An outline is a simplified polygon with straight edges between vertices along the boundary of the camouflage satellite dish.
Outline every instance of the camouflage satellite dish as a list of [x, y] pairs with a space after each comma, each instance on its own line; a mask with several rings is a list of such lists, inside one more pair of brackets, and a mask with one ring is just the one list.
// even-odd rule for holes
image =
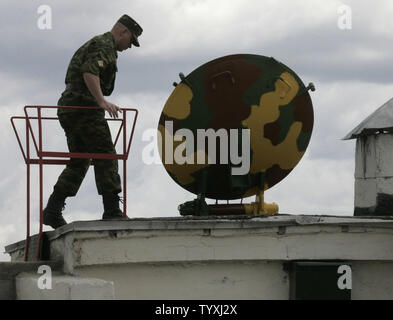
[[[255, 195], [272, 187], [286, 177], [301, 159], [309, 143], [313, 127], [313, 108], [308, 89], [315, 90], [312, 84], [306, 87], [298, 76], [289, 68], [273, 58], [258, 55], [238, 54], [219, 58], [202, 65], [186, 76], [180, 74], [181, 82], [175, 88], [165, 104], [158, 124], [160, 155], [165, 168], [174, 181], [187, 190], [195, 194], [212, 199], [239, 199]], [[198, 133], [210, 130], [216, 132], [227, 132], [228, 148], [220, 149], [221, 138], [216, 140], [215, 155], [208, 151], [209, 141], [205, 140], [205, 145], [198, 149]], [[249, 170], [245, 173], [234, 175], [234, 168], [239, 168], [242, 164], [234, 163], [230, 153], [237, 151], [241, 154], [244, 142], [243, 135], [249, 128]], [[231, 137], [235, 139], [236, 150], [231, 150]]]

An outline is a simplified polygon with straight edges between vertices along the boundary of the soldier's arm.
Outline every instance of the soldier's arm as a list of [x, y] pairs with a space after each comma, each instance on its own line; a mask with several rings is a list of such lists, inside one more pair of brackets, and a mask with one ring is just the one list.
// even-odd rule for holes
[[83, 74], [83, 78], [85, 82], [87, 87], [92, 95], [95, 99], [100, 107], [107, 111], [110, 115], [111, 117], [118, 118], [118, 111], [122, 112], [121, 111], [119, 107], [105, 100], [100, 85], [100, 80], [98, 76], [88, 72], [84, 72]]

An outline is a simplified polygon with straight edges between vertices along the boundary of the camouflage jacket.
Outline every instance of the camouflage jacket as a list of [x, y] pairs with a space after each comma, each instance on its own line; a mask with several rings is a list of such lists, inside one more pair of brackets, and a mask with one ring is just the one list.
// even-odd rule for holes
[[103, 95], [107, 96], [111, 94], [114, 88], [115, 79], [117, 70], [117, 53], [113, 36], [110, 31], [93, 38], [80, 47], [73, 56], [69, 64], [65, 80], [67, 88], [63, 93], [61, 100], [63, 105], [69, 105], [69, 102], [77, 100], [84, 101], [84, 105], [96, 105], [96, 101], [89, 91], [83, 79], [83, 73], [87, 72], [96, 75], [100, 78], [100, 84]]

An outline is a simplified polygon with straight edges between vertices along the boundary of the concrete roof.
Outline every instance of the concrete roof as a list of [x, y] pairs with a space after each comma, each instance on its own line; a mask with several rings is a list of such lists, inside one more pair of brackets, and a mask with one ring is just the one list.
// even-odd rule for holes
[[[230, 261], [234, 262], [257, 261], [326, 260], [369, 260], [393, 261], [393, 252], [391, 244], [393, 240], [393, 217], [349, 217], [290, 215], [282, 215], [249, 217], [190, 217], [135, 219], [128, 221], [81, 221], [68, 224], [54, 231], [45, 233], [42, 245], [44, 256], [53, 261], [62, 261], [64, 273], [78, 275], [83, 268], [91, 268], [101, 266], [126, 266], [140, 264], [144, 265], [202, 263]], [[23, 261], [25, 253], [25, 241], [6, 246], [6, 252], [10, 254], [12, 261]], [[30, 240], [29, 260], [35, 260], [37, 241]]]
[[[276, 215], [244, 216], [224, 216], [219, 218], [215, 216], [199, 217], [195, 216], [185, 217], [167, 217], [145, 218], [134, 218], [127, 221], [121, 220], [105, 221], [101, 220], [91, 221], [75, 221], [52, 231], [45, 232], [49, 242], [70, 233], [79, 232], [125, 231], [148, 230], [152, 231], [167, 230], [181, 230], [188, 231], [201, 229], [205, 230], [210, 229], [220, 230], [231, 229], [243, 229], [249, 230], [257, 228], [263, 228], [316, 225], [323, 226], [344, 226], [393, 229], [393, 216], [384, 217], [372, 216], [358, 217], [348, 216], [312, 215], [303, 215], [280, 214]], [[24, 240], [5, 246], [5, 252], [10, 253], [25, 246], [25, 240]]]
[[381, 130], [393, 130], [393, 98], [387, 102], [370, 115], [344, 137], [343, 140], [347, 140], [356, 138], [362, 135], [371, 135], [376, 133]]

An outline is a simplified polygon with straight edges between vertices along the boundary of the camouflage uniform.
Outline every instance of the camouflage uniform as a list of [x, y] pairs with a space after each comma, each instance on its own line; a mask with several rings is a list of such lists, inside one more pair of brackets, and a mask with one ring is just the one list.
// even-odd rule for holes
[[[76, 51], [70, 62], [65, 79], [66, 88], [58, 102], [58, 106], [89, 106], [96, 107], [98, 104], [87, 88], [83, 78], [83, 73], [87, 72], [99, 76], [102, 93], [105, 97], [113, 92], [117, 67], [117, 55], [114, 38], [110, 31], [93, 38]], [[89, 153], [116, 153], [107, 122], [104, 118], [105, 114], [104, 110], [61, 108], [58, 112], [59, 121], [65, 132], [68, 146], [70, 152]], [[54, 188], [55, 192], [68, 196], [75, 196], [85, 176], [90, 164], [90, 159], [79, 159], [73, 158], [60, 175]], [[93, 161], [97, 188], [99, 194], [112, 193], [121, 193], [121, 186], [117, 160], [94, 159]]]

